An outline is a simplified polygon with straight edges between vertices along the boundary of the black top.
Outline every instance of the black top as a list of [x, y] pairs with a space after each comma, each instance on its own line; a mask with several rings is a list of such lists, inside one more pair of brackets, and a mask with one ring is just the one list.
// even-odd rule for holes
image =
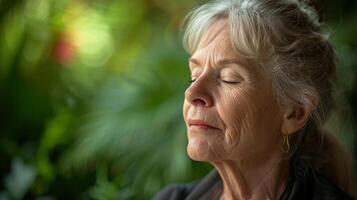
[[[282, 200], [351, 200], [354, 199], [340, 189], [327, 178], [313, 170], [298, 159], [293, 159], [290, 169], [290, 175], [285, 190], [279, 199]], [[222, 191], [222, 181], [217, 171], [213, 170], [201, 180], [190, 184], [176, 184], [167, 186], [154, 197], [154, 200], [213, 200], [218, 199]]]

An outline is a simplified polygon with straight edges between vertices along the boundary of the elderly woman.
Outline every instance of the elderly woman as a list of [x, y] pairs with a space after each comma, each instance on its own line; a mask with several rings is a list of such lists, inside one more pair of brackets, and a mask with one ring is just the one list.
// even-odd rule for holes
[[274, 199], [293, 200], [352, 199], [351, 167], [349, 157], [337, 140], [322, 127], [332, 107], [332, 87], [336, 77], [336, 54], [331, 44], [323, 33], [315, 11], [302, 1], [294, 0], [221, 0], [203, 5], [189, 14], [184, 37], [184, 45], [190, 54], [189, 65], [192, 81], [185, 93], [183, 113], [187, 128], [188, 140], [187, 152], [192, 159], [211, 163], [215, 169], [200, 181], [191, 184], [173, 185], [166, 188], [157, 195], [154, 199]]

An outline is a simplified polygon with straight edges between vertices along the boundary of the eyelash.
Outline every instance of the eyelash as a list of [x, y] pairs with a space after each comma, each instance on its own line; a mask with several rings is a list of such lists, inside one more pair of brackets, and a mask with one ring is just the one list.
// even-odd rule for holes
[[[241, 82], [235, 81], [225, 81], [223, 80], [221, 81], [227, 84], [238, 84]], [[189, 83], [191, 84], [196, 81], [194, 80], [189, 80]]]
[[239, 84], [241, 82], [235, 81], [225, 81], [223, 80], [221, 81], [227, 84]]

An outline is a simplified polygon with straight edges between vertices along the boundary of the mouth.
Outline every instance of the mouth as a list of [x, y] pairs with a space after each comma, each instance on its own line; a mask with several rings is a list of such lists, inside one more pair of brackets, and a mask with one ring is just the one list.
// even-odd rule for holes
[[206, 122], [202, 120], [197, 120], [189, 119], [188, 122], [189, 127], [191, 128], [206, 129], [218, 129], [219, 131], [219, 128], [212, 125], [207, 122]]

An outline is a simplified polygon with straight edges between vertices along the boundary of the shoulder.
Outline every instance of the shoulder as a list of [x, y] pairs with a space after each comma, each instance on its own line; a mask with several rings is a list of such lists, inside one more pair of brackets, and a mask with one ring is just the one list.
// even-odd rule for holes
[[167, 186], [158, 193], [153, 199], [156, 200], [180, 200], [185, 198], [190, 194], [193, 189], [195, 185], [195, 183], [190, 183], [192, 184], [172, 184]]
[[291, 200], [299, 199], [314, 200], [352, 200], [353, 198], [346, 193], [341, 189], [332, 181], [328, 178], [322, 174], [314, 170], [310, 167], [300, 160], [294, 160], [292, 164], [290, 178], [286, 189], [283, 194], [281, 199], [284, 200], [288, 199]]
[[314, 190], [314, 196], [316, 199], [320, 199], [339, 200], [352, 200], [353, 198], [347, 194], [342, 190], [335, 184], [330, 180], [324, 176], [316, 172], [312, 174], [312, 178], [311, 178], [315, 189]]

